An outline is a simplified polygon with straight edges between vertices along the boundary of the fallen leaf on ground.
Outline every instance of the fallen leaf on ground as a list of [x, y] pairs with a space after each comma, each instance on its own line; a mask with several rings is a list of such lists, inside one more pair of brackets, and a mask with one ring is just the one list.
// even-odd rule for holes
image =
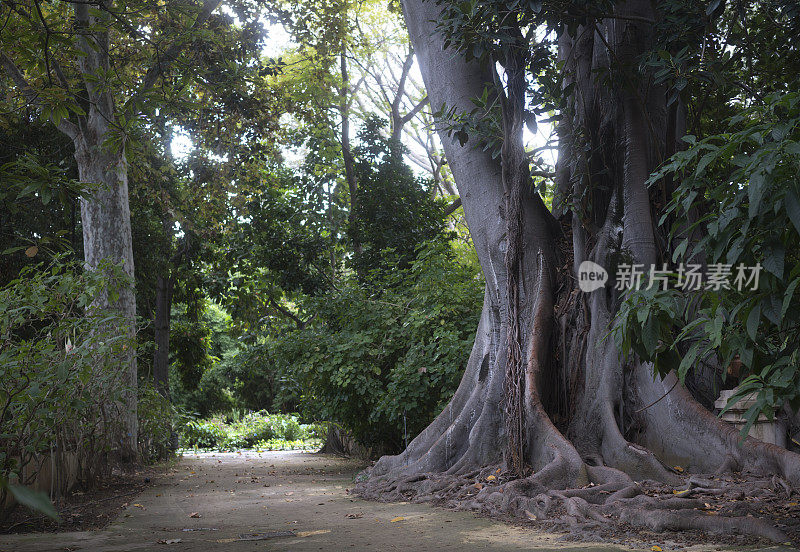
[[672, 468], [677, 472], [679, 473], [683, 473], [685, 471], [683, 467], [677, 465]]
[[405, 518], [401, 516], [399, 516], [390, 520], [391, 523], [397, 522], [405, 520]]
[[490, 475], [486, 478], [488, 481], [492, 481], [496, 479], [496, 476], [494, 475]]
[[527, 510], [523, 511], [528, 518], [528, 519], [533, 520], [537, 520], [537, 516], [531, 512]]
[[199, 518], [202, 516], [197, 512], [193, 512], [188, 516], [191, 518]]
[[651, 548], [651, 551], [654, 552], [662, 552], [662, 548], [661, 547], [657, 545], [653, 545]]
[[309, 536], [329, 533], [332, 531], [328, 530], [315, 530], [313, 531], [305, 531], [297, 532], [296, 535], [298, 537], [307, 537]]

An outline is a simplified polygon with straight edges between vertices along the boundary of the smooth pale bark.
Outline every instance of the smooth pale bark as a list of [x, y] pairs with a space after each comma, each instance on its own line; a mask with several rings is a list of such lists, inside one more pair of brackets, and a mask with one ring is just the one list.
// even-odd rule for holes
[[[81, 199], [81, 218], [86, 269], [95, 271], [104, 260], [120, 265], [133, 282], [134, 271], [127, 175], [127, 164], [122, 144], [112, 145], [111, 126], [116, 119], [114, 101], [110, 91], [103, 89], [98, 75], [107, 73], [110, 69], [108, 56], [109, 48], [108, 32], [95, 32], [92, 27], [108, 24], [107, 15], [91, 15], [88, 3], [76, 3], [74, 25], [80, 32], [76, 33], [76, 44], [81, 53], [76, 60], [78, 72], [82, 77], [84, 87], [79, 98], [88, 113], [71, 119], [61, 118], [54, 126], [73, 141], [80, 182], [90, 183], [91, 193]], [[135, 351], [135, 326], [136, 308], [133, 286], [123, 286], [116, 301], [111, 302], [108, 297], [97, 298], [97, 307], [116, 310], [124, 320], [121, 331], [130, 341], [120, 359], [122, 370], [119, 380], [126, 388], [121, 407], [124, 436], [120, 439], [121, 456], [132, 459], [137, 456], [137, 371]], [[37, 93], [11, 58], [4, 52], [0, 52], [0, 64], [32, 106], [42, 107]], [[53, 61], [59, 81], [66, 90], [69, 86], [57, 60]]]
[[[139, 112], [141, 103], [165, 70], [170, 68], [189, 41], [185, 33], [166, 48], [155, 53], [138, 89], [120, 107], [105, 78], [112, 70], [109, 57], [114, 51], [109, 32], [116, 23], [129, 26], [123, 19], [113, 17], [110, 10], [93, 10], [90, 2], [74, 2], [73, 37], [80, 54], [75, 57], [76, 74], [80, 79], [75, 90], [56, 59], [48, 58], [59, 85], [65, 94], [76, 100], [86, 113], [53, 120], [55, 127], [73, 140], [80, 180], [92, 185], [92, 193], [81, 200], [81, 211], [86, 269], [95, 270], [105, 260], [121, 265], [133, 282], [134, 271], [127, 175], [127, 163], [124, 151], [124, 128], [119, 128], [118, 123], [133, 120]], [[137, 371], [135, 349], [135, 330], [136, 306], [133, 286], [125, 286], [113, 303], [106, 297], [98, 299], [98, 306], [118, 311], [124, 320], [121, 332], [132, 340], [120, 360], [121, 372], [120, 379], [127, 389], [123, 402], [124, 435], [120, 443], [122, 455], [133, 460], [137, 455]], [[5, 51], [0, 51], [0, 64], [32, 106], [43, 107], [41, 99], [12, 58]], [[219, 0], [204, 0], [195, 18], [186, 30], [192, 33], [199, 30], [208, 20], [219, 4]], [[40, 20], [28, 19], [34, 32], [51, 33]]]
[[87, 270], [97, 270], [102, 262], [107, 261], [121, 265], [131, 283], [118, 290], [118, 298], [113, 302], [107, 297], [101, 297], [96, 301], [101, 308], [115, 310], [123, 318], [123, 327], [118, 330], [130, 340], [120, 358], [120, 380], [125, 389], [122, 410], [123, 434], [120, 444], [120, 453], [124, 459], [133, 460], [138, 456], [138, 429], [137, 406], [138, 383], [135, 342], [136, 334], [136, 307], [134, 287], [134, 268], [128, 186], [127, 163], [124, 151], [124, 138], [115, 140], [112, 126], [116, 120], [115, 102], [111, 92], [103, 87], [102, 75], [110, 70], [109, 50], [110, 44], [108, 30], [96, 31], [96, 27], [102, 28], [110, 24], [110, 15], [102, 13], [93, 13], [87, 4], [75, 4], [76, 42], [82, 55], [77, 56], [76, 65], [83, 80], [88, 107], [86, 116], [79, 116], [75, 132], [70, 135], [73, 140], [80, 181], [91, 185], [92, 193], [81, 200], [81, 214], [85, 262]]
[[[398, 469], [413, 471], [457, 471], [467, 466], [488, 464], [502, 459], [504, 433], [502, 411], [503, 387], [507, 363], [509, 300], [506, 262], [507, 240], [506, 200], [508, 177], [504, 181], [503, 166], [474, 140], [463, 146], [447, 133], [446, 122], [439, 122], [438, 130], [454, 178], [486, 282], [484, 306], [471, 355], [463, 378], [453, 400], [433, 423], [409, 445], [405, 452], [395, 457], [384, 457], [375, 468], [375, 475]], [[467, 62], [455, 51], [442, 49], [442, 38], [432, 30], [433, 21], [438, 20], [440, 9], [434, 1], [408, 0], [402, 3], [406, 21], [432, 109], [437, 112], [442, 106], [464, 112], [473, 110], [472, 98], [481, 96], [486, 86], [492, 86], [493, 78], [487, 67]], [[516, 308], [521, 319], [533, 320], [541, 303], [543, 287], [549, 285], [543, 260], [553, 252], [552, 246], [544, 252], [549, 224], [533, 200], [522, 204], [520, 240], [525, 246], [518, 270], [523, 274], [534, 275], [525, 282]], [[519, 337], [523, 365], [527, 364], [533, 325], [520, 326]], [[534, 454], [528, 461], [540, 467], [552, 460], [553, 451], [546, 447], [529, 447]], [[546, 433], [526, 436], [529, 441], [549, 439]], [[528, 417], [539, 415], [528, 411]]]
[[[120, 265], [133, 282], [134, 270], [126, 160], [122, 152], [108, 151], [105, 142], [109, 135], [107, 123], [101, 114], [92, 109], [87, 120], [87, 129], [75, 138], [75, 156], [81, 181], [97, 186], [92, 194], [81, 200], [81, 215], [86, 268], [94, 271], [105, 259]], [[120, 361], [122, 373], [120, 379], [125, 388], [123, 415], [124, 433], [121, 444], [123, 457], [136, 458], [138, 431], [137, 406], [138, 376], [135, 350], [136, 318], [136, 304], [133, 286], [125, 286], [120, 289], [117, 301], [111, 304], [106, 297], [99, 300], [100, 307], [118, 310], [125, 322], [121, 330], [131, 341]]]

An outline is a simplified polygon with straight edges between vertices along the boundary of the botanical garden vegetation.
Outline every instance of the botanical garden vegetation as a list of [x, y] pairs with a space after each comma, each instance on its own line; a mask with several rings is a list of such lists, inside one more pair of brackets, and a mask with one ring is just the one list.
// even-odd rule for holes
[[[800, 403], [797, 330], [800, 319], [800, 97], [798, 93], [800, 6], [790, 0], [709, 2], [424, 0], [319, 3], [260, 0], [145, 2], [11, 0], [0, 4], [0, 168], [2, 279], [0, 480], [25, 503], [21, 485], [41, 456], [82, 456], [80, 483], [88, 485], [116, 462], [161, 459], [177, 447], [278, 447], [340, 428], [381, 459], [361, 476], [359, 493], [377, 499], [433, 501], [600, 534], [610, 527], [748, 534], [781, 541], [797, 538], [796, 526], [781, 527], [735, 501], [738, 492], [775, 500], [800, 487], [797, 413]], [[686, 264], [734, 274], [738, 266], [761, 268], [758, 286], [680, 286]], [[742, 432], [717, 419], [713, 404], [722, 389], [753, 398]], [[760, 415], [781, 421], [788, 436], [788, 450], [744, 436]], [[587, 260], [608, 271], [607, 285], [589, 293], [578, 287], [579, 268]], [[643, 286], [625, 291], [614, 284], [630, 266], [640, 267]], [[277, 54], [269, 35], [287, 36]]]

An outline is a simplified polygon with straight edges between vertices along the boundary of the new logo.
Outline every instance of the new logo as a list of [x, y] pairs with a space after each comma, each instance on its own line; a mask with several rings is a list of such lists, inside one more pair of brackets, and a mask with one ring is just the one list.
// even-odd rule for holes
[[596, 263], [586, 260], [581, 263], [578, 269], [578, 283], [581, 290], [588, 293], [603, 287], [608, 279], [608, 273], [603, 267]]

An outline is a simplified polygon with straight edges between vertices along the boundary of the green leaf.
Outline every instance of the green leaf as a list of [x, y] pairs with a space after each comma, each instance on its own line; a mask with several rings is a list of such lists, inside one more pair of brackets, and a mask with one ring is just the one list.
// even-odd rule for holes
[[673, 254], [672, 258], [673, 262], [675, 262], [684, 255], [688, 246], [688, 238], [684, 238], [680, 244], [676, 248]]
[[678, 369], [678, 375], [680, 380], [684, 381], [687, 371], [693, 366], [698, 355], [701, 344], [700, 342], [695, 342], [691, 347], [687, 353], [682, 359]]
[[52, 503], [44, 492], [36, 491], [29, 488], [17, 485], [9, 484], [8, 489], [17, 502], [35, 511], [42, 513], [55, 520], [60, 521], [59, 516]]
[[780, 321], [782, 322], [788, 310], [794, 292], [797, 286], [800, 282], [800, 278], [797, 278], [791, 282], [787, 288], [783, 301], [780, 314]]
[[649, 355], [652, 356], [655, 352], [658, 344], [659, 332], [659, 328], [653, 317], [650, 317], [645, 323], [642, 329], [642, 334], [643, 344]]
[[755, 172], [750, 177], [750, 182], [748, 188], [749, 211], [748, 212], [750, 219], [754, 218], [758, 213], [758, 211], [763, 194], [764, 188], [764, 175], [760, 172]]
[[710, 16], [719, 6], [721, 2], [721, 0], [712, 0], [708, 5], [706, 9], [706, 15]]
[[785, 256], [785, 249], [782, 244], [778, 242], [775, 242], [765, 249], [765, 258], [763, 264], [764, 268], [780, 279], [783, 279]]
[[754, 308], [753, 307], [748, 315], [746, 325], [747, 332], [752, 341], [756, 340], [757, 331], [760, 319], [761, 309], [760, 305], [756, 304]]
[[789, 189], [786, 193], [784, 200], [784, 205], [785, 203], [787, 213], [793, 225], [800, 235], [800, 199], [793, 189]]
[[717, 150], [715, 150], [707, 153], [702, 157], [698, 163], [695, 173], [699, 176], [702, 175], [708, 165], [713, 161], [717, 154]]

